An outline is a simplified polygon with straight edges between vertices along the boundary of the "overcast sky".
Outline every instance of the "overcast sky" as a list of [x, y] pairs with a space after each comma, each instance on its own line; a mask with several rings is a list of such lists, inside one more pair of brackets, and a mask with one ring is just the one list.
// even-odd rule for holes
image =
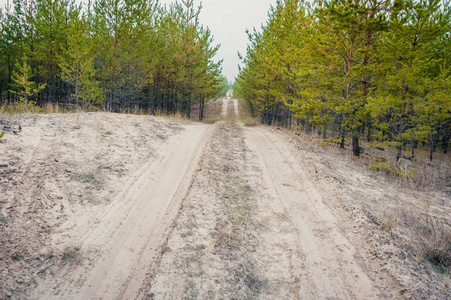
[[[223, 66], [223, 73], [231, 82], [238, 74], [238, 65], [240, 61], [237, 54], [238, 50], [244, 56], [248, 40], [245, 30], [248, 29], [252, 30], [253, 27], [260, 29], [262, 23], [266, 23], [268, 18], [267, 13], [271, 5], [275, 5], [277, 0], [202, 0], [203, 7], [200, 16], [200, 20], [202, 24], [209, 27], [214, 37], [215, 44], [222, 44], [215, 59], [224, 59]], [[159, 0], [162, 4], [175, 2], [171, 0]], [[193, 0], [198, 5], [201, 1], [197, 0]]]
[[[267, 13], [271, 5], [275, 5], [276, 0], [202, 0], [203, 8], [200, 15], [200, 20], [202, 24], [209, 27], [214, 37], [214, 44], [222, 44], [215, 59], [217, 60], [224, 59], [223, 66], [223, 74], [232, 82], [237, 75], [239, 60], [237, 54], [238, 51], [244, 55], [246, 51], [246, 47], [248, 40], [245, 32], [246, 28], [252, 30], [253, 27], [260, 29], [261, 24], [266, 22], [267, 18]], [[160, 0], [160, 4], [170, 4], [175, 0]], [[8, 0], [0, 0], [1, 8], [5, 5]], [[202, 1], [194, 0], [197, 6]]]

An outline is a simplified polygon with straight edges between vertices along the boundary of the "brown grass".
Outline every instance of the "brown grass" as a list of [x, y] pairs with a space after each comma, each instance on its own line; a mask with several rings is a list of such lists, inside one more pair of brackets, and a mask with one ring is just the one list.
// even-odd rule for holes
[[89, 112], [93, 112], [104, 111], [104, 110], [91, 106], [84, 109], [81, 107], [76, 107], [75, 105], [65, 104], [47, 103], [42, 106], [32, 106], [28, 111], [25, 109], [23, 104], [17, 103], [12, 104], [5, 104], [0, 107], [0, 115], [13, 115], [27, 113], [44, 113], [48, 114], [57, 113], [75, 113], [84, 111]]
[[207, 120], [212, 120], [219, 121], [222, 119], [221, 116], [222, 99], [212, 99], [206, 103], [204, 110], [204, 121]]
[[250, 127], [257, 126], [258, 124], [257, 120], [256, 120], [252, 118], [245, 118], [240, 121], [246, 126]]
[[413, 219], [417, 221], [413, 225], [415, 229], [415, 233], [418, 244], [418, 256], [422, 258], [426, 259], [434, 265], [440, 273], [451, 274], [451, 233], [444, 230], [444, 225], [439, 223], [430, 213], [429, 215], [426, 208], [424, 212], [418, 215], [414, 215]]
[[[432, 289], [439, 283], [444, 287], [448, 287], [451, 270], [451, 227], [449, 201], [451, 194], [451, 156], [435, 152], [433, 161], [429, 161], [429, 151], [425, 149], [415, 149], [415, 156], [411, 158], [411, 148], [403, 152], [403, 157], [399, 162], [395, 162], [396, 148], [380, 143], [361, 143], [365, 150], [360, 157], [353, 156], [350, 141], [346, 141], [346, 149], [340, 149], [338, 143], [326, 142], [316, 133], [307, 134], [298, 128], [294, 132], [300, 148], [314, 154], [315, 162], [326, 176], [332, 179], [349, 192], [351, 207], [360, 207], [375, 226], [372, 232], [378, 229], [384, 231], [378, 233], [379, 239], [385, 239], [398, 248], [401, 254], [397, 257], [392, 254], [383, 258], [404, 269], [414, 277], [421, 276], [424, 285], [418, 290], [419, 293], [426, 292], [428, 285]], [[396, 260], [400, 257], [411, 258], [406, 260]]]
[[216, 118], [208, 117], [210, 118], [206, 118], [201, 122], [208, 124], [213, 124], [217, 122], [219, 120]]
[[396, 160], [396, 149], [392, 147], [379, 142], [367, 142], [361, 139], [360, 144], [366, 150], [358, 157], [353, 156], [351, 148], [350, 141], [346, 140], [346, 149], [340, 149], [339, 144], [322, 139], [321, 137], [314, 133], [307, 135], [302, 130], [298, 129], [294, 131], [299, 135], [306, 135], [314, 143], [322, 146], [322, 148], [339, 156], [347, 156], [362, 167], [379, 173], [380, 176], [384, 176], [399, 183], [405, 185], [406, 179], [413, 179], [415, 185], [419, 186], [426, 190], [443, 191], [451, 192], [451, 154], [444, 154], [439, 151], [435, 152], [433, 162], [429, 158], [429, 150], [425, 149], [415, 149], [415, 153], [412, 158], [412, 149], [408, 148], [403, 152], [403, 157], [398, 163]]

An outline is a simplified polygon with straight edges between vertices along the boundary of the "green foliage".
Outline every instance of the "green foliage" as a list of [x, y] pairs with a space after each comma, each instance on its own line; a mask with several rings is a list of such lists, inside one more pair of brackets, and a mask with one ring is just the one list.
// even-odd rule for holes
[[419, 171], [415, 168], [410, 169], [399, 167], [401, 166], [397, 166], [395, 172], [396, 170], [396, 175], [400, 177], [405, 177], [410, 179], [414, 179], [414, 174], [415, 174]]
[[234, 95], [247, 101], [250, 105], [252, 113], [259, 113], [262, 122], [268, 124], [279, 123], [287, 126], [291, 114], [284, 103], [292, 103], [295, 91], [291, 81], [287, 75], [295, 66], [295, 61], [299, 61], [302, 56], [302, 38], [306, 33], [302, 30], [297, 31], [296, 28], [306, 28], [311, 20], [305, 15], [305, 5], [300, 1], [280, 1], [269, 11], [270, 18], [266, 25], [262, 27], [263, 32], [247, 32], [250, 43], [246, 56], [242, 58], [245, 67], [241, 71], [234, 85]]
[[380, 161], [382, 162], [373, 162], [371, 166], [370, 165], [370, 170], [372, 170], [383, 171], [387, 173], [396, 175], [400, 177], [405, 177], [411, 179], [413, 179], [415, 174], [419, 171], [418, 170], [414, 168], [409, 169], [407, 168], [403, 168], [399, 166], [394, 167], [393, 169], [392, 165], [384, 161]]
[[334, 139], [336, 138], [329, 138], [327, 139], [323, 139], [323, 142], [322, 140], [321, 145], [325, 145], [330, 143], [341, 144], [342, 140], [342, 138]]
[[407, 0], [399, 3], [391, 16], [391, 31], [383, 35], [377, 51], [381, 61], [385, 62], [379, 70], [379, 85], [373, 96], [368, 99], [367, 109], [372, 118], [376, 120], [375, 127], [391, 132], [391, 139], [398, 147], [407, 141], [414, 140], [426, 141], [434, 137], [439, 126], [450, 121], [451, 113], [449, 104], [451, 100], [448, 91], [451, 81], [449, 70], [450, 66], [446, 56], [437, 54], [437, 49], [444, 40], [449, 29], [450, 12], [441, 10], [439, 1], [420, 2], [416, 3]]
[[[439, 0], [423, 1], [404, 0], [398, 1], [352, 1], [346, 0], [316, 1], [313, 6], [298, 0], [279, 1], [270, 11], [268, 22], [258, 31], [248, 32], [250, 44], [246, 55], [241, 57], [244, 65], [234, 85], [235, 95], [247, 101], [253, 111], [259, 114], [263, 122], [270, 124], [276, 122], [290, 127], [291, 116], [307, 131], [315, 130], [322, 133], [328, 141], [339, 141], [344, 149], [347, 137], [352, 139], [353, 154], [360, 155], [359, 138], [376, 139], [397, 148], [396, 160], [401, 158], [401, 151], [408, 143], [413, 147], [420, 142], [428, 143], [432, 154], [437, 144], [441, 141], [445, 150], [451, 134], [451, 51], [450, 30], [451, 10]], [[326, 134], [332, 134], [331, 140], [327, 139]], [[282, 105], [289, 109], [288, 114]]]
[[[221, 74], [221, 62], [213, 59], [220, 46], [214, 46], [211, 31], [199, 23], [200, 7], [195, 7], [193, 0], [186, 0], [162, 7], [154, 0], [97, 0], [83, 4], [76, 4], [74, 0], [40, 0], [36, 1], [14, 0], [14, 7], [6, 9], [0, 16], [0, 99], [13, 103], [25, 99], [24, 108], [28, 108], [30, 102], [43, 107], [47, 102], [92, 109], [103, 109], [111, 111], [181, 113], [190, 119], [192, 109], [196, 107], [202, 120], [204, 101], [223, 91], [228, 83]], [[29, 92], [20, 90], [31, 89], [24, 86], [23, 78], [24, 71], [37, 85]], [[14, 64], [22, 55], [27, 57], [27, 70]], [[20, 89], [16, 86], [10, 87], [15, 72], [21, 76]], [[19, 97], [14, 96], [8, 89], [18, 93]], [[41, 89], [39, 94], [33, 89]]]
[[56, 56], [61, 73], [60, 76], [63, 81], [68, 83], [73, 86], [74, 92], [71, 96], [77, 106], [81, 104], [84, 106], [99, 105], [103, 103], [104, 93], [99, 81], [96, 78], [96, 72], [93, 65], [94, 56], [92, 53], [92, 47], [89, 42], [89, 24], [85, 15], [81, 14], [81, 7], [71, 10], [71, 17], [67, 25], [67, 30], [68, 34], [67, 41], [67, 48], [63, 49], [62, 54]]
[[163, 255], [169, 250], [171, 249], [166, 245], [162, 246], [162, 247], [160, 251], [160, 254]]
[[22, 65], [17, 60], [15, 65], [19, 72], [14, 71], [12, 78], [13, 83], [11, 85], [11, 92], [17, 94], [23, 107], [26, 112], [33, 109], [35, 102], [28, 99], [33, 96], [39, 93], [43, 89], [45, 88], [46, 84], [42, 83], [37, 84], [33, 81], [29, 80], [33, 77], [30, 66], [28, 63], [28, 58], [24, 55], [22, 58]]
[[229, 83], [226, 77], [222, 76], [218, 80], [218, 86], [221, 88], [215, 96], [215, 98], [226, 97], [227, 93], [231, 88], [232, 90], [232, 84]]
[[3, 130], [0, 134], [0, 139], [3, 138], [5, 132]]
[[394, 174], [395, 172], [390, 164], [389, 164], [385, 162], [375, 162], [370, 166], [370, 170], [374, 170], [388, 172], [386, 173]]

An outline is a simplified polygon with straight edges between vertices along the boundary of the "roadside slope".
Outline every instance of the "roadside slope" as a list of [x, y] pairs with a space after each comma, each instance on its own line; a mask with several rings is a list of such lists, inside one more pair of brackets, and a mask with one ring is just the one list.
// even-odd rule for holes
[[[172, 137], [157, 152], [154, 159], [144, 164], [127, 182], [113, 201], [114, 205], [109, 208], [103, 216], [73, 243], [86, 251], [93, 253], [88, 264], [71, 271], [70, 277], [61, 282], [57, 278], [51, 277], [51, 286], [58, 287], [49, 294], [48, 285], [44, 284], [44, 289], [37, 289], [32, 293], [39, 298], [54, 295], [84, 299], [109, 299], [122, 298], [128, 289], [127, 298], [133, 298], [145, 277], [147, 269], [151, 266], [164, 240], [164, 235], [176, 214], [180, 204], [190, 185], [192, 176], [196, 170], [198, 161], [203, 151], [206, 136], [207, 126], [198, 125], [187, 127], [183, 134]], [[84, 223], [77, 226], [82, 228]], [[74, 279], [78, 283], [73, 285]]]
[[209, 126], [154, 117], [97, 113], [92, 114], [44, 115], [17, 117], [8, 121], [22, 124], [23, 131], [20, 136], [8, 136], [3, 144], [7, 149], [5, 163], [10, 179], [4, 186], [6, 198], [2, 203], [5, 222], [1, 222], [2, 230], [1, 256], [2, 274], [0, 296], [27, 298], [76, 298], [83, 299], [131, 297], [137, 292], [146, 275], [147, 268], [152, 265], [156, 253], [164, 241], [165, 232], [177, 213], [183, 197], [190, 185], [209, 134]]

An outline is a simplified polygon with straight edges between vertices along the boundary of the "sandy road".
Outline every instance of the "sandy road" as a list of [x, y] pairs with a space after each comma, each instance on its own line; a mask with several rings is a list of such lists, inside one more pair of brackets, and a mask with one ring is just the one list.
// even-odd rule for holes
[[112, 232], [105, 233], [104, 228], [111, 228], [110, 224], [120, 216], [120, 212], [114, 210], [105, 217], [98, 225], [96, 229], [89, 233], [82, 245], [109, 245], [105, 252], [80, 291], [80, 297], [86, 299], [96, 299], [131, 298], [140, 286], [143, 277], [152, 263], [152, 259], [159, 249], [166, 229], [174, 218], [181, 202], [188, 189], [207, 139], [207, 128], [203, 126], [195, 126], [186, 130], [185, 134], [168, 144], [165, 148], [160, 150], [161, 160], [154, 161], [144, 167], [144, 172], [134, 179], [133, 184], [121, 195], [122, 201], [129, 201], [133, 203], [125, 215], [122, 210], [122, 220]]
[[173, 136], [159, 148], [152, 159], [135, 172], [124, 184], [110, 206], [94, 225], [79, 223], [76, 229], [65, 234], [72, 236], [70, 244], [76, 245], [80, 248], [94, 255], [64, 278], [49, 278], [38, 286], [31, 294], [31, 298], [110, 299], [131, 299], [135, 297], [147, 273], [155, 262], [165, 238], [165, 233], [178, 212], [182, 200], [188, 190], [211, 131], [207, 125], [195, 125], [186, 128], [183, 134]]
[[265, 127], [247, 127], [233, 123], [239, 114], [239, 102], [230, 96], [223, 99], [222, 116], [230, 120], [212, 125], [192, 124], [162, 142], [146, 162], [120, 181], [121, 187], [101, 213], [95, 213], [92, 218], [77, 215], [62, 228], [51, 235], [52, 245], [63, 249], [67, 246], [81, 248], [81, 253], [74, 263], [65, 265], [61, 270], [54, 263], [52, 268], [35, 276], [36, 284], [24, 294], [30, 299], [151, 299], [202, 298], [303, 299], [372, 299], [381, 295], [369, 278], [355, 248], [341, 230], [337, 219], [327, 204], [332, 194], [321, 193], [300, 163], [294, 147], [275, 132]]
[[[203, 166], [198, 179], [194, 181], [193, 190], [188, 193], [178, 217], [177, 224], [168, 241], [171, 252], [162, 256], [160, 266], [148, 288], [149, 294], [156, 299], [210, 298], [287, 299], [374, 299], [379, 297], [380, 293], [368, 277], [354, 247], [342, 233], [337, 220], [322, 197], [335, 197], [331, 194], [321, 194], [298, 162], [294, 154], [296, 149], [275, 132], [265, 127], [253, 127], [223, 123], [215, 124], [214, 134], [208, 143]], [[222, 112], [230, 119], [230, 113], [237, 115], [239, 104], [236, 99], [224, 98]]]
[[355, 255], [355, 249], [339, 230], [336, 218], [324, 202], [322, 196], [299, 165], [292, 153], [293, 149], [273, 133], [262, 127], [256, 128], [246, 128], [245, 133], [250, 148], [254, 155], [261, 173], [262, 193], [268, 196], [271, 201], [266, 202], [264, 209], [274, 216], [268, 216], [276, 223], [272, 226], [278, 226], [277, 220], [288, 222], [295, 230], [295, 244], [291, 246], [298, 251], [300, 257], [295, 257], [291, 263], [293, 267], [290, 271], [297, 282], [297, 293], [300, 298], [319, 299], [337, 298], [342, 299], [369, 299], [376, 298], [377, 293], [373, 287], [371, 282], [356, 260]]
[[[256, 264], [253, 270], [261, 282], [268, 282], [259, 293], [251, 292], [252, 298], [264, 298], [263, 294], [271, 295], [271, 285], [279, 285], [280, 292], [290, 298], [325, 299], [329, 298], [350, 299], [372, 299], [377, 297], [378, 293], [356, 259], [356, 250], [340, 231], [336, 219], [319, 192], [298, 163], [293, 153], [294, 149], [273, 132], [263, 127], [249, 128], [232, 124], [238, 136], [226, 144], [225, 154], [240, 148], [237, 142], [241, 138], [249, 150], [248, 159], [243, 162], [243, 171], [250, 166], [260, 171], [255, 178], [245, 178], [251, 175], [243, 172], [241, 180], [249, 182], [255, 188], [255, 197], [268, 199], [257, 204], [258, 208], [251, 218], [271, 220], [271, 228], [260, 229], [257, 251], [246, 260], [234, 262], [221, 260], [224, 264], [237, 265], [264, 260], [267, 263]], [[175, 218], [184, 197], [202, 198], [202, 189], [208, 188], [200, 183], [195, 184], [195, 191], [191, 191], [190, 182], [196, 182], [196, 169], [206, 168], [198, 165], [203, 156], [216, 153], [203, 153], [203, 149], [212, 141], [205, 126], [194, 126], [159, 150], [160, 160], [153, 161], [142, 168], [142, 173], [137, 175], [121, 197], [123, 201], [106, 215], [95, 229], [82, 238], [83, 248], [97, 247], [102, 254], [78, 291], [74, 294], [75, 298], [104, 299], [133, 299], [146, 294], [138, 291], [150, 288], [142, 283], [148, 272], [155, 272], [157, 277], [161, 271], [152, 267], [179, 268], [175, 265], [156, 266], [160, 255], [159, 251], [164, 244], [169, 227]], [[226, 116], [232, 112], [237, 118], [239, 106], [237, 99], [227, 98], [223, 102], [222, 112]], [[275, 243], [285, 239], [285, 246], [277, 250], [262, 247], [265, 242]], [[284, 267], [275, 272], [268, 265], [271, 261], [276, 261]], [[169, 276], [168, 282], [188, 280]], [[172, 292], [160, 298], [183, 296]], [[199, 286], [197, 297], [202, 298], [205, 292]], [[213, 263], [205, 255], [205, 266]], [[280, 230], [288, 223], [291, 231]], [[198, 224], [197, 231], [207, 230]], [[289, 287], [282, 282], [294, 281]], [[233, 286], [231, 291], [225, 297], [234, 295]], [[214, 273], [210, 265], [207, 273]], [[124, 202], [133, 204], [122, 207]], [[210, 130], [223, 125], [216, 124]], [[242, 233], [245, 237], [247, 229], [243, 229]], [[225, 275], [219, 282], [227, 280]], [[203, 215], [216, 213], [212, 211]], [[224, 269], [224, 275], [229, 273]]]

